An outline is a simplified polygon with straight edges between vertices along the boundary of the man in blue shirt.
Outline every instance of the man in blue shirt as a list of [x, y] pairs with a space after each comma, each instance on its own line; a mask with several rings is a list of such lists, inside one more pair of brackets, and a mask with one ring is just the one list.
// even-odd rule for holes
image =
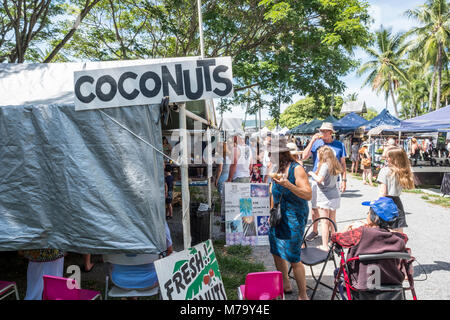
[[[342, 180], [340, 186], [340, 191], [343, 192], [346, 190], [346, 164], [345, 159], [347, 155], [344, 144], [338, 140], [334, 140], [332, 135], [334, 131], [332, 123], [324, 122], [319, 130], [319, 133], [315, 134], [303, 152], [302, 160], [307, 160], [312, 154], [313, 163], [314, 165], [312, 171], [316, 172], [319, 160], [317, 156], [317, 152], [320, 147], [326, 145], [332, 148], [338, 160], [341, 164], [343, 169]], [[312, 214], [312, 220], [319, 218], [319, 212], [317, 206], [317, 185], [315, 181], [311, 179], [312, 198], [311, 202]], [[318, 236], [318, 223], [313, 225], [313, 231], [307, 236], [306, 240], [311, 241]]]

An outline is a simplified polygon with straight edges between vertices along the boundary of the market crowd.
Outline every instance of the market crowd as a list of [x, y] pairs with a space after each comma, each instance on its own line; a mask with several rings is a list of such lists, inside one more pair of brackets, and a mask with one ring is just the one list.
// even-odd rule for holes
[[[389, 232], [389, 237], [383, 236], [386, 240], [392, 236], [399, 241], [406, 244], [407, 238], [404, 230], [407, 226], [403, 204], [400, 197], [402, 190], [414, 188], [414, 184], [410, 161], [414, 161], [414, 154], [398, 145], [392, 137], [383, 144], [382, 164], [375, 177], [378, 184], [378, 198], [366, 204], [369, 208], [367, 221], [355, 223], [349, 226], [341, 233], [337, 233], [333, 226], [341, 206], [341, 194], [347, 189], [347, 171], [354, 173], [362, 173], [365, 184], [373, 185], [373, 160], [369, 151], [370, 143], [366, 140], [353, 139], [348, 154], [343, 142], [336, 139], [332, 123], [324, 122], [317, 133], [307, 140], [302, 141], [294, 137], [273, 135], [269, 132], [260, 137], [246, 139], [243, 132], [234, 132], [216, 148], [218, 168], [214, 181], [224, 201], [224, 182], [249, 183], [270, 183], [271, 207], [280, 206], [282, 218], [278, 225], [271, 227], [269, 232], [270, 252], [273, 256], [276, 267], [283, 275], [284, 290], [286, 294], [293, 293], [288, 276], [288, 270], [291, 266], [298, 289], [298, 299], [308, 299], [306, 291], [305, 269], [301, 257], [303, 239], [310, 242], [321, 236], [321, 244], [318, 248], [325, 251], [329, 250], [332, 241], [348, 244], [341, 239], [360, 239], [351, 245], [356, 247], [361, 241], [362, 236], [364, 228], [370, 228], [378, 232]], [[308, 235], [304, 235], [308, 217], [313, 221], [320, 220], [312, 225], [312, 230]], [[347, 170], [346, 158], [350, 158], [352, 166]], [[382, 210], [379, 208], [395, 208], [395, 212]]]
[[[402, 190], [415, 188], [410, 164], [425, 159], [435, 150], [431, 141], [424, 139], [421, 144], [413, 137], [406, 151], [393, 137], [384, 142], [381, 157], [383, 164], [376, 174], [378, 185], [378, 199], [363, 204], [369, 207], [367, 221], [354, 223], [338, 234], [334, 228], [338, 211], [341, 207], [341, 195], [347, 189], [347, 171], [353, 174], [361, 172], [365, 184], [373, 185], [373, 158], [370, 153], [370, 143], [366, 140], [353, 139], [349, 148], [336, 138], [332, 123], [324, 122], [317, 133], [307, 139], [301, 140], [292, 136], [275, 135], [270, 132], [249, 137], [239, 130], [228, 133], [223, 140], [217, 139], [211, 154], [217, 166], [213, 180], [222, 200], [221, 215], [224, 222], [224, 184], [228, 182], [239, 183], [269, 183], [271, 208], [279, 208], [281, 219], [277, 225], [270, 226], [269, 235], [270, 250], [277, 270], [282, 272], [285, 295], [293, 292], [288, 276], [288, 271], [291, 266], [298, 289], [298, 299], [307, 300], [305, 268], [302, 262], [302, 244], [304, 240], [310, 242], [317, 238], [321, 238], [320, 250], [328, 251], [333, 241], [345, 247], [356, 247], [369, 240], [363, 238], [370, 234], [377, 240], [377, 232], [391, 244], [399, 241], [405, 244], [407, 240], [405, 228], [408, 227], [401, 197]], [[65, 253], [55, 248], [20, 252], [29, 260], [27, 275], [27, 290], [25, 299], [40, 300], [43, 292], [42, 274], [62, 276]], [[173, 216], [172, 204], [174, 181], [173, 171], [174, 161], [179, 162], [179, 144], [171, 145], [167, 138], [163, 137], [163, 151], [166, 156], [164, 163], [166, 218], [170, 220]], [[153, 263], [146, 263], [139, 276], [129, 278], [135, 271], [125, 268], [117, 268], [112, 280], [119, 286], [136, 286], [150, 288], [158, 285]], [[91, 254], [85, 253], [83, 272], [89, 272], [96, 266], [91, 261]], [[169, 228], [166, 222], [166, 255], [172, 253], [172, 242]], [[312, 225], [312, 231], [306, 235], [305, 230], [309, 218], [321, 221]], [[446, 149], [439, 150], [446, 158], [450, 157], [450, 141], [447, 141]], [[189, 176], [201, 176], [205, 173], [199, 165]], [[202, 142], [200, 151], [204, 154], [207, 143]], [[351, 162], [351, 168], [347, 169], [347, 157]], [[191, 154], [191, 161], [196, 160], [196, 154]], [[396, 208], [390, 211], [385, 208]]]

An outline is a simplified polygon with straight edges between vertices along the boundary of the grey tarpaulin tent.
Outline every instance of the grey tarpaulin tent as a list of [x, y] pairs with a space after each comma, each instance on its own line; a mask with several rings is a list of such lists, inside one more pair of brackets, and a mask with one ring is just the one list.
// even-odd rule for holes
[[0, 250], [11, 250], [53, 248], [82, 253], [115, 253], [119, 252], [156, 253], [165, 250], [164, 217], [164, 190], [163, 159], [160, 153], [113, 122], [112, 118], [161, 151], [161, 132], [159, 105], [134, 106], [88, 111], [74, 111], [73, 99], [73, 71], [140, 64], [158, 63], [159, 59], [100, 63], [28, 64], [5, 64], [0, 67], [0, 93], [2, 100], [0, 113]]

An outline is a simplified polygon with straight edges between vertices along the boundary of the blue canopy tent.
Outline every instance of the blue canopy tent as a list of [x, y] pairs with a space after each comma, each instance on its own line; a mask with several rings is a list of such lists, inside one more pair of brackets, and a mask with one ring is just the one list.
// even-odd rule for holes
[[391, 115], [387, 109], [383, 109], [379, 114], [363, 126], [366, 131], [376, 127], [383, 126], [396, 126], [400, 125], [401, 121], [401, 120]]
[[305, 125], [301, 128], [299, 130], [299, 134], [314, 134], [318, 128], [322, 125], [323, 121], [318, 119], [315, 119]]
[[337, 121], [338, 121], [338, 119], [331, 115], [329, 116], [322, 121], [324, 122], [328, 122], [333, 123]]
[[321, 120], [315, 119], [308, 123], [305, 122], [292, 129], [288, 131], [288, 134], [304, 134], [315, 133], [316, 129], [321, 126], [323, 122], [329, 122], [333, 123], [337, 121], [338, 121], [338, 119], [331, 115], [326, 118], [327, 119]]
[[392, 129], [392, 131], [409, 132], [444, 132], [450, 130], [450, 105], [445, 107], [429, 113], [410, 119], [401, 122], [397, 128]]
[[341, 119], [333, 123], [334, 130], [342, 132], [347, 132], [352, 131], [360, 127], [365, 125], [369, 122], [360, 116], [352, 112], [345, 116]]
[[293, 128], [286, 133], [288, 134], [298, 134], [300, 129], [305, 125], [308, 123], [305, 122]]

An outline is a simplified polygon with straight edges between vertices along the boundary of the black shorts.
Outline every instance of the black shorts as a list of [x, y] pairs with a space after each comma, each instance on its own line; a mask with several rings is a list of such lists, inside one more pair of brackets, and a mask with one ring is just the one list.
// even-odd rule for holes
[[168, 197], [165, 198], [165, 203], [167, 204], [171, 204], [172, 202], [172, 191], [168, 191]]
[[403, 228], [408, 227], [408, 226], [406, 222], [406, 218], [404, 208], [401, 200], [400, 197], [396, 196], [386, 196], [392, 199], [396, 205], [398, 209], [398, 218], [394, 225], [392, 228], [398, 229], [396, 228]]

